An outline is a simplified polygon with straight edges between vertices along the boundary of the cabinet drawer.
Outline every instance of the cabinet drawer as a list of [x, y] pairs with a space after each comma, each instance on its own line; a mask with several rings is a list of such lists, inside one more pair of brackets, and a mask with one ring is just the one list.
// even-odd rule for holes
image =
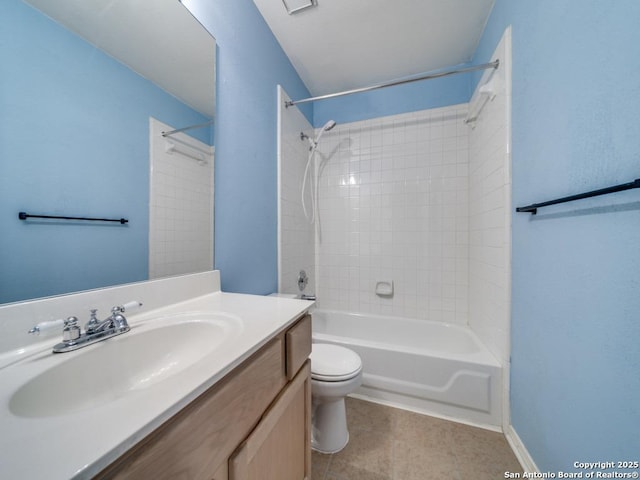
[[157, 430], [100, 474], [96, 478], [123, 479], [138, 479], [142, 478], [169, 479], [183, 478], [193, 480], [210, 480], [213, 475], [257, 423], [264, 412], [286, 383], [283, 353], [283, 336], [279, 336], [264, 347], [168, 421]]
[[310, 315], [305, 315], [292, 327], [285, 333], [286, 355], [286, 375], [288, 380], [292, 380], [309, 356], [311, 352], [312, 325]]

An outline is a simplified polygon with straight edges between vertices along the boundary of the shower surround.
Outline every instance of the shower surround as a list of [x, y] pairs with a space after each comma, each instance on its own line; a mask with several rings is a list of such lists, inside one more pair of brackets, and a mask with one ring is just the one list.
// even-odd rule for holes
[[[384, 368], [378, 372], [375, 361], [364, 362], [364, 385], [359, 394], [384, 402], [494, 428], [509, 426], [510, 238], [511, 225], [510, 122], [511, 89], [510, 68], [510, 32], [508, 28], [491, 60], [500, 59], [500, 69], [484, 72], [479, 86], [491, 80], [492, 94], [483, 96], [477, 89], [469, 103], [342, 124], [325, 133], [316, 151], [321, 164], [318, 194], [319, 219], [314, 226], [305, 221], [300, 202], [300, 192], [309, 143], [300, 139], [300, 132], [313, 136], [309, 123], [296, 108], [280, 108], [279, 135], [279, 231], [280, 293], [298, 293], [295, 280], [302, 265], [316, 282], [304, 293], [317, 293], [318, 325], [314, 325], [315, 342], [340, 335], [340, 331], [322, 331], [322, 318], [353, 318], [389, 333], [372, 346]], [[401, 356], [416, 354], [428, 359], [429, 352], [416, 350], [425, 329], [437, 330], [433, 324], [458, 325], [480, 340], [487, 357], [475, 366], [488, 368], [473, 375], [487, 380], [488, 410], [478, 416], [478, 408], [452, 410], [451, 406], [466, 402], [427, 393], [441, 390], [459, 380], [460, 370], [453, 369], [450, 378], [433, 382], [412, 381], [411, 388], [392, 388], [366, 384], [368, 375], [381, 385], [404, 384], [408, 381], [383, 373], [397, 365], [391, 352]], [[352, 338], [333, 338], [337, 342], [359, 346], [368, 332], [352, 332]], [[393, 295], [376, 295], [377, 282], [393, 283]], [[411, 340], [389, 344], [399, 331]], [[284, 105], [287, 96], [282, 91], [279, 105]], [[459, 355], [454, 349], [449, 355], [457, 361]], [[478, 119], [468, 124], [469, 112]], [[409, 324], [416, 326], [415, 331], [407, 331]], [[439, 361], [446, 357], [438, 352]], [[424, 322], [424, 329], [415, 323]]]

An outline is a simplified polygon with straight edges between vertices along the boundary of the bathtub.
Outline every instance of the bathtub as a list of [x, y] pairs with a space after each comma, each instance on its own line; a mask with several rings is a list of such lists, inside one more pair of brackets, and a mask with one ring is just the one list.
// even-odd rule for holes
[[502, 370], [500, 364], [470, 329], [462, 326], [429, 321], [322, 310], [314, 310], [312, 314], [313, 342], [336, 344], [352, 349], [361, 356], [363, 363], [363, 383], [355, 396], [437, 416], [496, 429], [500, 428], [502, 417]]

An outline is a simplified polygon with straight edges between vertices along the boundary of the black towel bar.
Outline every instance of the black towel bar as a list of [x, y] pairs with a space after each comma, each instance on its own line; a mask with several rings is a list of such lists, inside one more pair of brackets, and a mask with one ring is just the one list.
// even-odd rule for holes
[[37, 218], [54, 219], [73, 220], [92, 221], [115, 222], [122, 224], [128, 223], [128, 219], [123, 218], [117, 219], [94, 218], [82, 217], [61, 216], [43, 215], [37, 215], [29, 214], [25, 212], [19, 212], [18, 216], [20, 220], [25, 220], [28, 218]]
[[566, 202], [613, 193], [630, 189], [640, 188], [640, 177], [631, 182], [626, 183], [600, 189], [561, 198], [549, 201], [533, 204], [523, 207], [517, 207], [515, 211], [530, 213], [534, 215], [537, 213], [537, 209], [543, 207]]

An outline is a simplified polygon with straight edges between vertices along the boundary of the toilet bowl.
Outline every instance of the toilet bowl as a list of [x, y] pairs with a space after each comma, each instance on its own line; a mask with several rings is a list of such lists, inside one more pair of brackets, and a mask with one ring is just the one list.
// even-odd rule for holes
[[347, 445], [349, 438], [346, 419], [345, 396], [357, 389], [362, 384], [362, 363], [360, 357], [353, 351], [340, 346], [314, 343], [312, 346], [311, 363], [312, 421], [312, 449], [322, 453], [335, 453], [341, 450]]

